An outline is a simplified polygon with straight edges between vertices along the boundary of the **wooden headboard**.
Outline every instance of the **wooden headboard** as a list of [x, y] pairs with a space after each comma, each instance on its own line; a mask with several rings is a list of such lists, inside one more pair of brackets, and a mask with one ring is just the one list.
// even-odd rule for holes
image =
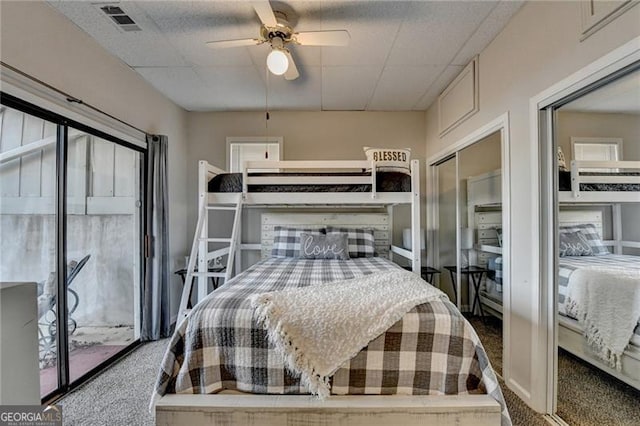
[[329, 226], [356, 228], [370, 228], [374, 229], [377, 256], [390, 258], [391, 232], [388, 214], [382, 213], [262, 213], [261, 218], [261, 255], [262, 259], [270, 257], [273, 242], [273, 231], [275, 226], [283, 226], [295, 228], [309, 228], [314, 229]]
[[601, 239], [603, 239], [603, 215], [601, 210], [565, 210], [559, 212], [558, 219], [559, 226], [572, 226], [580, 224], [593, 224], [595, 227]]

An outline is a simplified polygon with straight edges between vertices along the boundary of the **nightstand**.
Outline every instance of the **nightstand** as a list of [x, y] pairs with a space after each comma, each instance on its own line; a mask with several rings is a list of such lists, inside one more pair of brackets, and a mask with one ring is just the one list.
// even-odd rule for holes
[[[422, 266], [421, 269], [421, 277], [426, 281], [431, 284], [433, 285], [433, 278], [434, 274], [438, 274], [442, 272], [441, 271], [437, 269], [427, 266]], [[409, 266], [403, 266], [403, 268], [411, 272], [412, 268], [413, 267]]]
[[[460, 268], [460, 274], [469, 276], [474, 289], [474, 299], [471, 311], [473, 315], [477, 302], [482, 320], [484, 323], [484, 314], [480, 300], [480, 287], [483, 275], [489, 272], [489, 270], [475, 265], [471, 265], [465, 268]], [[446, 266], [443, 267], [449, 271], [456, 301], [457, 301], [457, 293], [456, 278], [458, 270], [457, 266]]]
[[[187, 271], [185, 267], [174, 272], [174, 274], [179, 275], [181, 278], [183, 286], [184, 288]], [[216, 266], [214, 267], [209, 267], [207, 272], [221, 272], [227, 268], [223, 266]], [[218, 288], [219, 282], [219, 277], [210, 277], [212, 285], [214, 290]], [[187, 307], [189, 310], [192, 306], [191, 299], [191, 293], [190, 291]], [[195, 278], [194, 276], [192, 279], [192, 285], [191, 289], [193, 289], [193, 281]], [[198, 272], [197, 270], [193, 272]]]

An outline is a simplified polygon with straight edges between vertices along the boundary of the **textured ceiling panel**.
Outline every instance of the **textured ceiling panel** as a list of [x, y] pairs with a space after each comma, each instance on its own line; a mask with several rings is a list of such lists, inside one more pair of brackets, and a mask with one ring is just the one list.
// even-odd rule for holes
[[[637, 71], [612, 82], [601, 88], [587, 94], [561, 107], [561, 111], [613, 113], [640, 114], [640, 71]], [[631, 143], [639, 143], [636, 140]]]
[[134, 2], [124, 2], [119, 5], [135, 22], [143, 31], [126, 32], [121, 29], [105, 14], [100, 10], [99, 5], [81, 1], [60, 1], [50, 3], [96, 40], [110, 52], [131, 66], [183, 66], [187, 64], [179, 52], [168, 43], [166, 37], [159, 29]]
[[196, 73], [204, 83], [206, 88], [206, 93], [211, 95], [210, 101], [215, 100], [221, 110], [231, 110], [246, 109], [251, 110], [264, 108], [265, 100], [265, 87], [260, 75], [253, 65], [244, 67], [199, 67], [195, 69]]
[[372, 66], [357, 66], [323, 67], [322, 72], [322, 104], [324, 110], [364, 110], [374, 91], [378, 79], [383, 67], [382, 65], [374, 65]]
[[401, 27], [394, 44], [388, 61], [389, 65], [406, 65], [449, 64], [457, 52], [475, 31], [482, 21], [491, 11], [495, 5], [495, 2], [425, 2], [423, 3], [412, 3], [406, 19]]
[[512, 1], [500, 2], [493, 10], [489, 16], [485, 19], [474, 34], [458, 53], [451, 63], [454, 65], [466, 65], [486, 46], [501, 32], [504, 26], [519, 9], [525, 1], [517, 0]]
[[257, 38], [259, 34], [259, 21], [252, 7], [247, 3], [239, 4], [227, 2], [189, 2], [189, 7], [185, 7], [185, 2], [168, 2], [138, 2], [140, 7], [156, 24], [159, 29], [166, 35], [169, 42], [187, 61], [197, 66], [246, 66], [252, 64], [248, 51], [242, 48], [232, 49], [212, 49], [206, 46], [207, 41], [242, 38]]
[[210, 95], [203, 90], [204, 84], [195, 72], [189, 67], [174, 67], [170, 68], [162, 67], [144, 67], [134, 69], [160, 92], [187, 110], [196, 110], [198, 105], [202, 103]]
[[306, 67], [304, 74], [299, 78], [293, 81], [287, 81], [272, 75], [269, 76], [268, 87], [268, 103], [271, 110], [291, 110], [291, 105], [295, 104], [299, 110], [321, 110], [321, 92], [322, 76], [320, 67]]
[[426, 110], [437, 98], [464, 68], [464, 66], [456, 66], [452, 65], [446, 67], [431, 85], [419, 101], [413, 107], [414, 110]]
[[385, 63], [398, 30], [404, 18], [407, 7], [407, 2], [378, 2], [368, 5], [365, 9], [361, 3], [328, 2], [323, 4], [323, 30], [348, 29], [352, 39], [348, 47], [328, 47], [322, 49], [322, 66], [367, 65], [376, 65]]
[[367, 109], [372, 110], [411, 110], [420, 99], [426, 91], [441, 73], [445, 66], [433, 65], [426, 66], [386, 66], [380, 78], [373, 97]]

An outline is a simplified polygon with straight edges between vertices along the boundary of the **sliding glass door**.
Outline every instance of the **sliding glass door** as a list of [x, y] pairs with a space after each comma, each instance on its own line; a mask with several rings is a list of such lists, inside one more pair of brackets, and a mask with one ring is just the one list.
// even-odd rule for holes
[[[0, 279], [3, 289], [15, 283], [24, 283], [32, 299], [28, 305], [37, 324], [32, 336], [22, 324], [2, 324], [2, 349], [17, 343], [5, 341], [5, 336], [14, 334], [21, 339], [36, 340], [30, 347], [38, 354], [22, 354], [21, 361], [5, 365], [6, 351], [0, 354], [5, 368], [25, 368], [23, 379], [30, 383], [40, 383], [39, 389], [24, 391], [39, 396], [50, 394], [58, 387], [58, 367], [56, 322], [57, 312], [57, 259], [56, 255], [57, 239], [56, 179], [57, 124], [8, 107], [0, 106], [0, 254]], [[29, 380], [39, 371], [39, 380]], [[28, 358], [36, 365], [24, 364]]]
[[137, 320], [139, 312], [140, 265], [141, 201], [141, 154], [135, 150], [73, 128], [69, 128], [68, 137], [66, 198], [67, 202], [66, 231], [67, 287], [69, 378], [71, 383], [126, 348], [138, 338]]
[[[145, 149], [116, 138], [2, 93], [0, 112], [0, 280], [3, 304], [18, 285], [24, 288], [30, 303], [24, 320], [10, 322], [3, 319], [0, 352], [3, 387], [25, 389], [25, 396], [16, 398], [12, 403], [30, 404], [59, 395], [97, 371], [117, 355], [138, 341], [140, 325], [140, 296], [143, 279], [144, 191]], [[24, 368], [24, 372], [9, 381], [6, 377], [9, 349], [17, 345], [6, 336], [22, 336], [27, 342], [16, 361], [10, 364], [13, 369]], [[3, 391], [0, 404], [5, 403]], [[30, 329], [28, 324], [38, 324]]]

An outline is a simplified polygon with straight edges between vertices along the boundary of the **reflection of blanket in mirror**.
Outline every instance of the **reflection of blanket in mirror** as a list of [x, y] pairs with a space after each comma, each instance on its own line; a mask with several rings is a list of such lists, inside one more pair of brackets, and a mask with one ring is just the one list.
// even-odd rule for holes
[[567, 288], [566, 303], [567, 314], [576, 317], [584, 329], [585, 336], [596, 355], [616, 369], [621, 370], [621, 356], [629, 342], [640, 319], [640, 270], [595, 266], [579, 269], [571, 274]]

